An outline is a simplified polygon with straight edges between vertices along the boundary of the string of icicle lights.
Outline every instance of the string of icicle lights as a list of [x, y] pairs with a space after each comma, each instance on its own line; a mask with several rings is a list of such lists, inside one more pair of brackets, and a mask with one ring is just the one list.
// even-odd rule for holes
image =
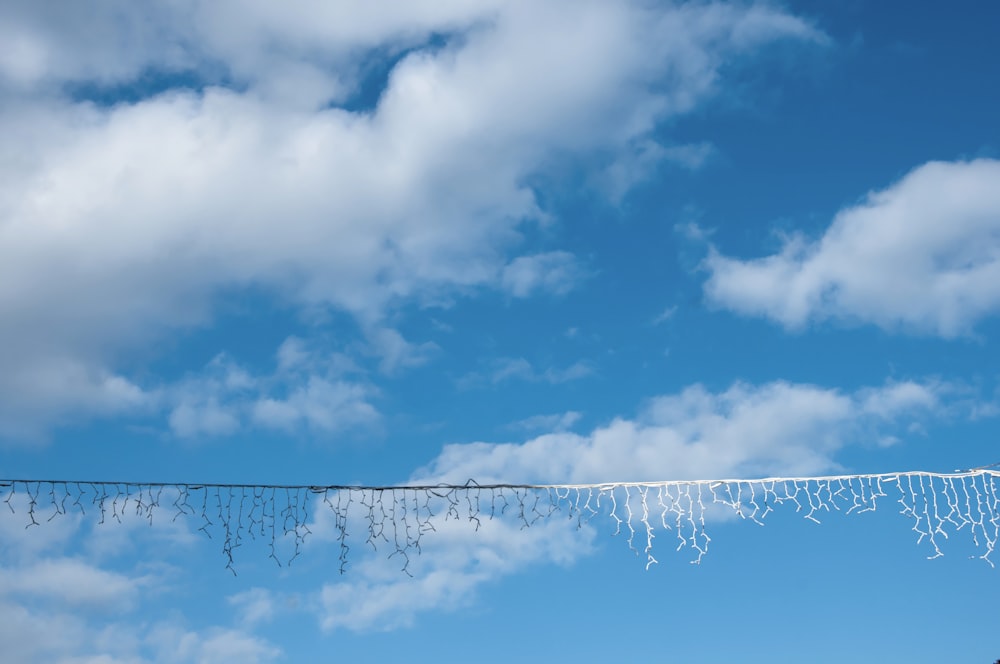
[[277, 565], [288, 565], [299, 555], [319, 510], [330, 510], [339, 546], [340, 572], [346, 572], [352, 547], [360, 544], [398, 559], [405, 574], [424, 543], [444, 521], [463, 521], [478, 531], [485, 520], [508, 519], [525, 529], [545, 519], [569, 518], [580, 528], [602, 514], [633, 551], [646, 557], [646, 568], [655, 563], [654, 540], [667, 541], [678, 551], [689, 550], [691, 563], [699, 564], [711, 545], [707, 524], [729, 515], [761, 525], [771, 512], [788, 508], [819, 524], [821, 516], [895, 509], [911, 522], [918, 543], [929, 547], [929, 559], [941, 557], [944, 540], [964, 531], [977, 549], [977, 557], [993, 566], [990, 558], [1000, 538], [1000, 463], [946, 474], [920, 471], [832, 476], [588, 484], [420, 484], [395, 486], [218, 484], [0, 479], [0, 490], [11, 515], [22, 517], [28, 529], [68, 514], [92, 515], [101, 524], [135, 516], [153, 523], [155, 518], [193, 520], [200, 531], [220, 544], [227, 568], [235, 573], [234, 551], [251, 540], [262, 544]]

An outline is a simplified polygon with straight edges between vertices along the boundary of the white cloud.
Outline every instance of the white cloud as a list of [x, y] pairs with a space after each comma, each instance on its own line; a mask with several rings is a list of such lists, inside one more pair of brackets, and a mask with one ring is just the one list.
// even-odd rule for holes
[[[331, 433], [374, 424], [381, 418], [371, 401], [375, 390], [366, 383], [346, 379], [343, 374], [357, 369], [348, 359], [337, 353], [322, 354], [301, 339], [293, 337], [285, 340], [276, 351], [276, 371], [269, 375], [252, 375], [223, 354], [213, 359], [202, 373], [191, 376], [165, 390], [165, 399], [172, 404], [168, 419], [172, 433], [183, 438], [231, 435], [250, 425], [290, 432], [302, 429]], [[400, 357], [402, 351], [396, 349], [393, 353], [397, 364], [414, 360]]]
[[[107, 494], [85, 482], [53, 486], [46, 483], [26, 483], [19, 480], [12, 488], [3, 486], [5, 511], [0, 519], [0, 537], [6, 544], [0, 552], [14, 579], [27, 575], [23, 572], [45, 560], [54, 564], [44, 575], [82, 578], [81, 588], [100, 586], [105, 580], [87, 580], [87, 566], [94, 560], [110, 559], [133, 552], [141, 544], [161, 552], [189, 547], [197, 538], [184, 519], [158, 518], [151, 522], [145, 509], [139, 509], [140, 500], [144, 507], [152, 502], [148, 490], [140, 497], [137, 485], [110, 488]], [[147, 563], [142, 574], [128, 576], [138, 587], [147, 588], [156, 584], [156, 575], [165, 571]], [[172, 488], [165, 488], [157, 494], [160, 506], [172, 505], [178, 494]], [[79, 541], [87, 556], [67, 558], [61, 554]], [[30, 587], [41, 592], [43, 581], [35, 581]], [[72, 595], [84, 603], [85, 592]], [[124, 587], [116, 582], [108, 582], [120, 590]], [[28, 583], [28, 579], [19, 579], [18, 583]], [[128, 592], [114, 595], [124, 597]], [[104, 514], [101, 514], [102, 495]]]
[[563, 431], [570, 428], [582, 417], [581, 413], [574, 411], [568, 411], [564, 413], [560, 413], [544, 415], [536, 415], [515, 422], [510, 425], [511, 428], [527, 430]]
[[739, 383], [715, 394], [696, 384], [677, 394], [654, 398], [636, 420], [619, 418], [584, 435], [566, 432], [549, 433], [519, 444], [474, 443], [448, 446], [416, 479], [463, 483], [470, 477], [481, 483], [500, 482], [569, 483], [760, 476], [784, 474], [803, 475], [835, 470], [834, 454], [848, 443], [897, 428], [899, 421], [918, 419], [938, 411], [940, 386], [905, 382], [861, 390], [853, 394], [809, 385], [776, 382], [758, 386]]
[[[25, 530], [29, 500], [22, 486], [11, 501], [16, 513], [0, 514], [4, 546], [0, 548], [0, 635], [4, 664], [27, 664], [37, 662], [91, 662], [105, 664], [150, 664], [154, 662], [268, 662], [280, 656], [279, 648], [246, 631], [222, 626], [193, 630], [177, 623], [176, 617], [163, 619], [156, 615], [156, 601], [177, 588], [182, 573], [163, 562], [127, 562], [148, 560], [153, 556], [162, 561], [171, 544], [190, 543], [184, 518], [173, 522], [169, 516], [172, 500], [169, 488], [160, 495], [163, 512], [151, 523], [134, 509], [137, 495], [131, 494], [128, 506], [119, 494], [116, 509], [107, 504], [106, 524], [98, 525], [97, 508], [86, 495], [82, 498], [89, 515], [84, 519], [72, 505], [73, 498], [63, 502], [69, 512], [49, 520], [52, 511], [43, 487], [37, 525]], [[135, 607], [142, 607], [141, 613], [133, 615]], [[114, 508], [121, 522], [111, 514]], [[78, 546], [84, 551], [69, 552]]]
[[529, 380], [533, 380], [536, 376], [534, 369], [529, 361], [524, 358], [505, 358], [496, 361], [490, 377], [491, 382], [495, 384], [514, 378]]
[[[204, 635], [189, 632], [183, 637], [195, 636], [193, 648], [188, 647], [184, 649], [191, 652], [191, 661], [225, 664], [253, 664], [272, 661], [282, 655], [280, 650], [262, 639], [238, 630], [217, 628], [208, 630]], [[181, 642], [188, 646], [192, 642], [183, 638]]]
[[417, 614], [428, 610], [451, 611], [467, 605], [478, 587], [530, 565], [545, 562], [568, 564], [590, 551], [594, 531], [588, 527], [578, 530], [576, 523], [565, 519], [546, 520], [523, 530], [512, 520], [482, 518], [477, 531], [467, 522], [439, 517], [434, 520], [435, 531], [424, 539], [422, 555], [411, 557], [410, 577], [401, 574], [399, 560], [388, 560], [376, 553], [352, 568], [347, 581], [324, 584], [320, 593], [321, 609], [320, 621], [324, 629], [344, 628], [357, 631], [386, 630], [412, 625]]
[[653, 319], [653, 326], [658, 325], [672, 318], [677, 311], [677, 306], [667, 306], [660, 314]]
[[197, 404], [187, 403], [182, 403], [176, 406], [169, 415], [168, 422], [171, 430], [177, 435], [183, 438], [189, 438], [203, 435], [212, 436], [222, 436], [234, 433], [240, 429], [240, 421], [238, 415], [233, 412], [233, 408], [220, 405], [216, 398], [210, 397], [205, 401]]
[[812, 321], [828, 319], [873, 323], [887, 330], [901, 329], [950, 337], [970, 333], [976, 321], [1000, 311], [1000, 161], [981, 159], [967, 162], [931, 162], [918, 167], [890, 187], [869, 194], [862, 203], [840, 211], [822, 237], [813, 242], [798, 234], [788, 237], [779, 253], [763, 258], [745, 260], [726, 257], [713, 250], [705, 263], [711, 274], [704, 287], [708, 301], [746, 315], [766, 316], [790, 328], [800, 328]]
[[310, 352], [305, 343], [301, 338], [292, 336], [285, 339], [280, 345], [276, 353], [278, 370], [283, 371], [294, 370], [303, 367], [309, 360], [310, 356]]
[[929, 410], [934, 408], [939, 402], [939, 394], [945, 386], [932, 386], [922, 385], [911, 382], [891, 383], [884, 388], [864, 390], [859, 393], [863, 413], [874, 415], [880, 418], [889, 419], [893, 418], [897, 413], [924, 409]]
[[[846, 444], [857, 443], [880, 444], [892, 433], [948, 410], [942, 399], [949, 386], [900, 382], [850, 393], [808, 385], [775, 382], [757, 386], [738, 383], [716, 394], [699, 385], [651, 400], [636, 419], [619, 418], [584, 435], [565, 432], [548, 433], [521, 443], [479, 443], [447, 445], [429, 466], [413, 475], [412, 482], [463, 484], [471, 478], [479, 483], [575, 483], [812, 474], [839, 468], [834, 457]], [[421, 556], [411, 556], [409, 570], [414, 579], [400, 575], [401, 558], [385, 559], [385, 551], [374, 552], [352, 565], [346, 582], [325, 585], [321, 592], [321, 623], [326, 629], [343, 628], [354, 630], [390, 629], [412, 624], [418, 613], [430, 610], [453, 610], [470, 602], [478, 588], [526, 566], [551, 561], [567, 563], [590, 550], [594, 529], [573, 519], [542, 519], [522, 530], [517, 499], [513, 497], [506, 516], [489, 519], [496, 496], [477, 503], [481, 524], [477, 533], [459, 501], [456, 516], [448, 517], [442, 504], [429, 519], [435, 530], [422, 529]], [[309, 527], [319, 540], [336, 541], [331, 512], [322, 509]], [[348, 524], [351, 532], [366, 532], [368, 523]], [[523, 506], [530, 520], [532, 499]], [[407, 534], [419, 528], [412, 522]]]
[[166, 398], [171, 403], [168, 418], [169, 427], [174, 434], [183, 438], [194, 438], [204, 436], [222, 436], [234, 433], [242, 427], [239, 401], [249, 398], [256, 382], [245, 370], [224, 354], [220, 354], [211, 360], [200, 374], [187, 377], [169, 390], [172, 394]]
[[[491, 15], [495, 8], [489, 3], [429, 2], [398, 2], [381, 6], [377, 12], [359, 3], [331, 3], [320, 6], [301, 0], [284, 4], [280, 10], [262, 2], [210, 2], [194, 1], [142, 7], [123, 2], [104, 2], [85, 11], [75, 7], [54, 16], [29, 3], [4, 5], [0, 12], [3, 40], [11, 45], [0, 56], [0, 79], [21, 86], [52, 86], [67, 82], [127, 83], [150, 69], [168, 72], [199, 70], [203, 73], [228, 74], [241, 81], [252, 80], [272, 84], [294, 74], [294, 69], [311, 69], [324, 62], [340, 73], [352, 54], [382, 45], [398, 48], [423, 42], [432, 33], [460, 30]], [[295, 78], [300, 81], [308, 75], [300, 72]], [[341, 85], [355, 82], [349, 77]]]
[[669, 146], [665, 147], [650, 139], [645, 138], [621, 151], [617, 158], [607, 167], [598, 179], [598, 183], [613, 203], [620, 203], [627, 193], [637, 185], [651, 179], [660, 163], [668, 162], [689, 170], [698, 170], [705, 164], [715, 150], [709, 142], [703, 142]]
[[281, 659], [282, 650], [261, 638], [237, 629], [213, 627], [202, 631], [187, 630], [165, 620], [148, 626], [118, 623], [102, 627], [97, 624], [88, 624], [83, 615], [55, 610], [42, 610], [0, 600], [0, 639], [4, 644], [4, 664], [34, 664], [38, 662], [55, 662], [66, 664], [201, 664], [209, 663], [260, 664]]
[[583, 361], [578, 361], [563, 369], [547, 368], [538, 378], [546, 382], [556, 384], [575, 380], [586, 377], [592, 374], [594, 370], [589, 362]]
[[492, 361], [490, 370], [486, 374], [474, 372], [460, 378], [457, 385], [462, 388], [467, 388], [485, 384], [491, 384], [495, 385], [512, 380], [521, 380], [529, 382], [544, 382], [552, 384], [564, 383], [583, 378], [593, 373], [593, 367], [587, 361], [578, 361], [564, 368], [547, 367], [544, 371], [539, 371], [526, 359], [522, 357], [515, 358], [498, 358]]
[[368, 339], [375, 353], [381, 357], [380, 370], [389, 374], [393, 373], [402, 368], [411, 368], [423, 365], [429, 360], [431, 355], [440, 348], [432, 342], [425, 342], [418, 344], [407, 341], [398, 331], [384, 327], [367, 331]]
[[[156, 396], [128, 379], [86, 358], [56, 355], [45, 357], [28, 355], [32, 362], [25, 361], [25, 357], [11, 357], [6, 371], [0, 374], [0, 395], [4, 395], [4, 401], [0, 408], [0, 436], [24, 440], [39, 440], [41, 433], [36, 425], [40, 419], [49, 418], [57, 424], [67, 421], [76, 416], [114, 416], [148, 412], [155, 407]], [[0, 349], [0, 358], [14, 354], [15, 348]], [[0, 320], [0, 338], [4, 325]]]
[[512, 295], [521, 298], [527, 297], [538, 291], [544, 291], [560, 295], [569, 292], [582, 277], [583, 272], [573, 255], [564, 251], [555, 251], [546, 253], [518, 257], [502, 269], [501, 286]]
[[4, 659], [12, 664], [29, 664], [41, 661], [53, 661], [58, 655], [74, 651], [80, 642], [85, 642], [87, 637], [87, 628], [80, 618], [71, 614], [63, 614], [53, 615], [32, 610], [19, 604], [0, 600], [0, 639], [4, 644]]
[[336, 432], [351, 427], [373, 423], [379, 419], [378, 411], [367, 401], [370, 391], [363, 386], [342, 381], [332, 381], [311, 375], [305, 385], [296, 388], [285, 398], [260, 397], [253, 405], [252, 418], [255, 423], [271, 428], [292, 430], [302, 425], [325, 432]]
[[220, 627], [210, 627], [200, 631], [190, 630], [175, 622], [162, 621], [142, 630], [131, 629], [137, 634], [138, 649], [150, 658], [138, 661], [207, 663], [213, 662], [236, 664], [240, 663], [255, 664], [273, 661], [281, 657], [281, 651], [272, 644], [243, 630]]
[[665, 149], [664, 155], [667, 160], [691, 170], [695, 170], [700, 169], [714, 152], [714, 148], [710, 143], [704, 142], [697, 143], [671, 146]]
[[236, 608], [239, 614], [241, 623], [248, 625], [253, 625], [271, 620], [275, 613], [275, 601], [271, 591], [265, 588], [253, 588], [228, 597], [227, 602]]
[[[81, 524], [81, 515], [71, 512], [46, 524], [45, 528], [26, 528], [30, 520], [26, 515], [29, 509], [29, 501], [21, 486], [16, 487], [16, 496], [10, 497], [10, 488], [5, 485], [2, 489], [4, 496], [5, 507], [8, 511], [0, 521], [0, 538], [6, 545], [2, 551], [8, 558], [8, 563], [12, 560], [27, 564], [55, 551], [61, 550], [77, 533]], [[10, 514], [10, 509], [14, 509], [14, 514]], [[22, 518], [13, 518], [19, 514]]]
[[598, 181], [610, 200], [618, 204], [631, 189], [651, 176], [656, 166], [663, 161], [666, 155], [666, 151], [661, 145], [650, 139], [644, 139], [623, 150], [619, 156], [605, 169]]
[[49, 599], [60, 599], [71, 605], [80, 605], [91, 608], [97, 607], [120, 608], [129, 606], [134, 600], [143, 580], [131, 578], [121, 574], [103, 570], [77, 559], [69, 558], [50, 558], [13, 570], [0, 568], [0, 594], [15, 594], [43, 596]]
[[[528, 179], [556, 161], [614, 152], [648, 134], [661, 121], [689, 110], [715, 90], [721, 65], [777, 38], [820, 41], [822, 36], [804, 22], [767, 5], [654, 5], [555, 1], [498, 4], [402, 3], [373, 12], [351, 5], [270, 7], [262, 3], [176, 3], [161, 7], [109, 2], [92, 9], [52, 14], [30, 4], [2, 5], [0, 25], [17, 38], [0, 63], [0, 129], [8, 138], [0, 148], [0, 401], [0, 421], [9, 434], [72, 418], [137, 412], [145, 407], [143, 389], [122, 376], [123, 356], [181, 329], [211, 324], [215, 296], [252, 287], [294, 306], [337, 308], [376, 330], [387, 311], [403, 301], [431, 302], [480, 287], [505, 287], [516, 293], [568, 288], [567, 260], [539, 271], [517, 262], [518, 226], [541, 215]], [[235, 89], [173, 90], [107, 107], [74, 100], [66, 91], [113, 85], [134, 93], [149, 73], [185, 72], [205, 82], [233, 80]], [[353, 112], [334, 106], [352, 95], [362, 64], [415, 47], [394, 66], [376, 107]], [[66, 387], [34, 380], [55, 361], [89, 378]], [[179, 425], [224, 427], [224, 419], [191, 413]], [[423, 48], [431, 34], [446, 36], [444, 47]]]

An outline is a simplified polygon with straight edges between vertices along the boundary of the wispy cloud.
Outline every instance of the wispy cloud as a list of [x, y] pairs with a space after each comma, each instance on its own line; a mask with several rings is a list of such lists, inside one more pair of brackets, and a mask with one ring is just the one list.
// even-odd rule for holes
[[458, 386], [464, 389], [487, 385], [496, 385], [510, 381], [519, 380], [529, 382], [543, 382], [551, 384], [565, 383], [587, 377], [595, 372], [590, 362], [578, 361], [564, 368], [549, 367], [540, 371], [530, 362], [521, 356], [517, 358], [499, 358], [492, 361], [489, 370], [482, 372], [472, 372], [458, 379]]
[[543, 415], [536, 415], [511, 423], [509, 428], [531, 431], [563, 431], [570, 428], [581, 419], [582, 414], [576, 411], [566, 411], [568, 412]]
[[663, 164], [672, 164], [688, 170], [697, 170], [703, 167], [714, 152], [713, 146], [709, 142], [664, 146], [650, 139], [642, 139], [624, 148], [617, 157], [596, 179], [598, 184], [612, 202], [619, 203], [636, 186], [650, 179]]
[[382, 327], [367, 331], [367, 336], [374, 352], [381, 358], [379, 367], [382, 372], [392, 374], [404, 369], [418, 367], [428, 362], [433, 354], [441, 349], [433, 342], [413, 343], [405, 339], [397, 330]]
[[677, 306], [668, 306], [658, 315], [654, 318], [652, 322], [654, 326], [662, 323], [672, 318], [677, 311]]
[[249, 627], [270, 621], [276, 613], [274, 594], [269, 589], [256, 587], [227, 597], [227, 602], [237, 610], [240, 623]]
[[502, 269], [501, 286], [514, 297], [524, 298], [537, 292], [547, 292], [559, 295], [569, 292], [585, 274], [572, 254], [562, 251], [555, 251], [542, 254], [518, 257]]

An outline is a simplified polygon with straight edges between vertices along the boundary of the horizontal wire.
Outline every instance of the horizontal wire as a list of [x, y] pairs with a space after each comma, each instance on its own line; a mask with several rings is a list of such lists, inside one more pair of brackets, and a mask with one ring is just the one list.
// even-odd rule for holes
[[326, 491], [381, 491], [404, 490], [423, 491], [473, 489], [534, 489], [538, 490], [561, 489], [605, 489], [621, 487], [637, 488], [648, 487], [710, 485], [716, 486], [725, 484], [818, 481], [822, 482], [852, 479], [894, 479], [898, 477], [914, 477], [957, 478], [984, 475], [1000, 476], [1000, 470], [990, 470], [1000, 466], [1000, 462], [980, 467], [950, 472], [916, 471], [815, 476], [678, 480], [608, 482], [592, 483], [489, 483], [481, 484], [471, 479], [462, 485], [453, 483], [376, 485], [352, 484], [292, 484], [246, 483], [134, 481], [18, 478], [0, 480], [0, 487], [31, 483], [62, 485], [170, 487], [183, 487], [196, 490], [203, 488], [249, 488], [303, 490], [319, 493]]
[[[350, 551], [359, 542], [376, 550], [386, 546], [388, 559], [400, 560], [402, 573], [412, 575], [410, 565], [422, 551], [424, 538], [450, 519], [468, 521], [478, 531], [484, 521], [508, 517], [525, 528], [557, 512], [567, 513], [580, 529], [600, 513], [614, 521], [615, 535], [625, 533], [629, 548], [637, 555], [644, 551], [647, 569], [658, 560], [652, 554], [654, 530], [674, 530], [677, 548], [691, 551], [691, 564], [699, 564], [711, 546], [705, 516], [717, 506], [731, 509], [737, 516], [763, 526], [766, 515], [783, 505], [817, 523], [822, 512], [872, 512], [895, 492], [900, 514], [910, 520], [918, 543], [928, 542], [935, 558], [944, 555], [939, 545], [949, 534], [965, 528], [975, 546], [985, 551], [976, 557], [992, 565], [990, 556], [1000, 543], [1000, 474], [999, 463], [953, 472], [916, 471], [818, 476], [550, 484], [497, 482], [481, 484], [470, 478], [463, 484], [441, 482], [386, 485], [162, 482], [58, 479], [0, 479], [10, 513], [27, 515], [26, 529], [70, 512], [96, 506], [101, 525], [110, 519], [121, 523], [127, 509], [152, 524], [154, 513], [174, 512], [172, 521], [182, 517], [198, 520], [197, 530], [219, 538], [227, 569], [235, 573], [235, 551], [250, 539], [259, 540], [278, 565], [292, 564], [311, 531], [309, 515], [326, 508], [333, 514], [341, 574], [346, 571]], [[160, 501], [165, 489], [177, 499]], [[636, 537], [645, 537], [645, 547], [635, 545]], [[348, 534], [359, 528], [359, 538]]]

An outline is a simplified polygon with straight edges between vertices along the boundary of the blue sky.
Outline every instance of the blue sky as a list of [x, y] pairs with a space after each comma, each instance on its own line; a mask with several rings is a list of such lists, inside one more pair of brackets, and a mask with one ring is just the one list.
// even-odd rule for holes
[[[4, 2], [0, 18], [0, 477], [297, 484], [397, 484], [411, 481], [585, 483], [953, 470], [999, 462], [1000, 160], [997, 12], [986, 3], [620, 2], [205, 3], [194, 0], [143, 6], [109, 1], [53, 10], [31, 2]], [[648, 572], [605, 516], [577, 531], [568, 520], [546, 520], [524, 530], [501, 519], [474, 533], [465, 523], [439, 523], [409, 576], [360, 541], [343, 576], [329, 511], [311, 515], [313, 535], [292, 567], [277, 567], [259, 544], [238, 551], [236, 578], [195, 520], [111, 523], [67, 515], [25, 531], [24, 510], [0, 519], [0, 642], [10, 662], [253, 662], [473, 656], [484, 662], [643, 657], [682, 662], [992, 661], [1000, 656], [995, 598], [1000, 580], [963, 530], [934, 561], [891, 500], [874, 514], [824, 516], [821, 526], [782, 511], [762, 527], [713, 515], [712, 549], [699, 566], [665, 542]]]

